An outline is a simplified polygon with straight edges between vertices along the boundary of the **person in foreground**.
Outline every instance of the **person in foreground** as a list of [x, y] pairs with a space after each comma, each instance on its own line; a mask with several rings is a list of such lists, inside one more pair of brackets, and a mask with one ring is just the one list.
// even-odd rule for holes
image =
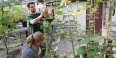
[[44, 37], [43, 33], [42, 33], [38, 31], [33, 34], [27, 37], [26, 42], [23, 46], [20, 52], [21, 58], [39, 58], [38, 51], [39, 51], [39, 47], [42, 43], [44, 41]]

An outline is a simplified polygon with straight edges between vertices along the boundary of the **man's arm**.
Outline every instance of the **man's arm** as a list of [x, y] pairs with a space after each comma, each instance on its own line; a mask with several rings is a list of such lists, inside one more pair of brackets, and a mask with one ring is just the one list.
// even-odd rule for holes
[[40, 19], [44, 16], [42, 15], [41, 15], [36, 18], [31, 20], [30, 23], [30, 24], [34, 25], [32, 24], [36, 24], [39, 20], [42, 20]]
[[31, 20], [30, 23], [31, 24], [35, 24], [40, 20], [42, 20], [40, 19], [48, 13], [48, 10], [46, 8], [42, 11], [41, 15], [36, 18]]

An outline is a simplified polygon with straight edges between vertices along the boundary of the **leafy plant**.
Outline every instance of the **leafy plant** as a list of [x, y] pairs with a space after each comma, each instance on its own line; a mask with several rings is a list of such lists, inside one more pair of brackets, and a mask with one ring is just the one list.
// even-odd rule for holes
[[9, 13], [9, 14], [13, 19], [14, 22], [21, 21], [19, 20], [26, 21], [26, 15], [28, 14], [25, 8], [22, 8], [17, 6], [13, 6]]
[[7, 38], [5, 32], [6, 29], [8, 31], [7, 27], [8, 29], [7, 25], [10, 24], [11, 17], [7, 15], [9, 12], [9, 11], [5, 9], [9, 9], [12, 5], [11, 2], [7, 1], [3, 1], [1, 2], [0, 3], [0, 15], [1, 13], [0, 18], [0, 34], [4, 35], [4, 40], [3, 40], [5, 44], [7, 52], [6, 55], [7, 53], [7, 57], [9, 57], [8, 54], [8, 50], [6, 42], [7, 44]]
[[[76, 28], [78, 24], [76, 20], [75, 22], [76, 18], [73, 19], [73, 23], [75, 27], [73, 28], [75, 29], [73, 29], [69, 27], [70, 30], [68, 31], [70, 31], [68, 36], [67, 35], [62, 35], [64, 36], [63, 38], [65, 38], [65, 36], [67, 36], [67, 37], [71, 39], [73, 51], [74, 57], [80, 58], [79, 57], [79, 55], [82, 54], [86, 54], [86, 57], [89, 58], [103, 58], [104, 56], [103, 55], [108, 53], [104, 51], [100, 51], [99, 47], [103, 46], [105, 45], [99, 45], [99, 43], [97, 43], [100, 41], [98, 40], [98, 42], [94, 41], [97, 39], [101, 39], [101, 38], [104, 39], [104, 37], [99, 35], [100, 34], [95, 34], [96, 30], [95, 32], [95, 23], [96, 25], [95, 21], [98, 17], [95, 15], [100, 13], [98, 11], [98, 7], [99, 3], [101, 3], [105, 1], [103, 0], [93, 0], [95, 1], [91, 0], [87, 0], [86, 5], [86, 9], [89, 9], [90, 13], [86, 15], [90, 18], [88, 19], [89, 21], [89, 28], [88, 26], [89, 30], [83, 30], [82, 33], [83, 33], [87, 32], [87, 36], [85, 37], [80, 33], [84, 38], [85, 39], [79, 39], [77, 41], [77, 45], [80, 44], [78, 45], [85, 44], [87, 45], [85, 47], [87, 48], [83, 48], [81, 45], [78, 49], [77, 47], [76, 52], [78, 53], [75, 54], [73, 41], [75, 41], [75, 40], [72, 36], [73, 32], [77, 32], [75, 34], [79, 33], [78, 30], [74, 31]], [[60, 16], [62, 13], [63, 12], [59, 9], [65, 8], [67, 6], [62, 6], [58, 7], [58, 8], [56, 12], [56, 15]], [[77, 13], [73, 14], [75, 13], [69, 15], [75, 17], [79, 15]], [[65, 32], [63, 33], [57, 32], [60, 34], [65, 34]], [[78, 12], [82, 9], [78, 9], [77, 12]], [[98, 54], [98, 52], [99, 50], [101, 54]], [[109, 31], [110, 29], [109, 28], [111, 27], [108, 27]], [[71, 19], [68, 17], [67, 15], [68, 19]], [[72, 24], [71, 21], [70, 24]], [[109, 18], [111, 18], [110, 16]], [[111, 24], [110, 22], [109, 24]], [[92, 32], [93, 30], [93, 34]], [[78, 38], [78, 36], [76, 37]]]

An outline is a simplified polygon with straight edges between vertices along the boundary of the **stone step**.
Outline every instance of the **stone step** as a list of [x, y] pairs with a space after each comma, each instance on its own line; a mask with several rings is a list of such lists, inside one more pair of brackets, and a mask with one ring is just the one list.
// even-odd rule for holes
[[14, 48], [20, 46], [21, 46], [22, 43], [15, 43], [17, 44], [12, 44], [8, 45], [8, 48]]

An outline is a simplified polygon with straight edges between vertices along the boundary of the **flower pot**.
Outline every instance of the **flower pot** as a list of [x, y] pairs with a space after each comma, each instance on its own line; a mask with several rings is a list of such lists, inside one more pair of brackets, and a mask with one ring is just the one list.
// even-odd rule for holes
[[9, 29], [10, 27], [11, 29], [11, 25], [7, 25]]
[[23, 27], [27, 27], [27, 22], [26, 21], [22, 21], [22, 25]]
[[[26, 21], [22, 21], [22, 25], [23, 27], [27, 27], [27, 22]], [[25, 31], [26, 35], [27, 38], [28, 36], [28, 31]]]

